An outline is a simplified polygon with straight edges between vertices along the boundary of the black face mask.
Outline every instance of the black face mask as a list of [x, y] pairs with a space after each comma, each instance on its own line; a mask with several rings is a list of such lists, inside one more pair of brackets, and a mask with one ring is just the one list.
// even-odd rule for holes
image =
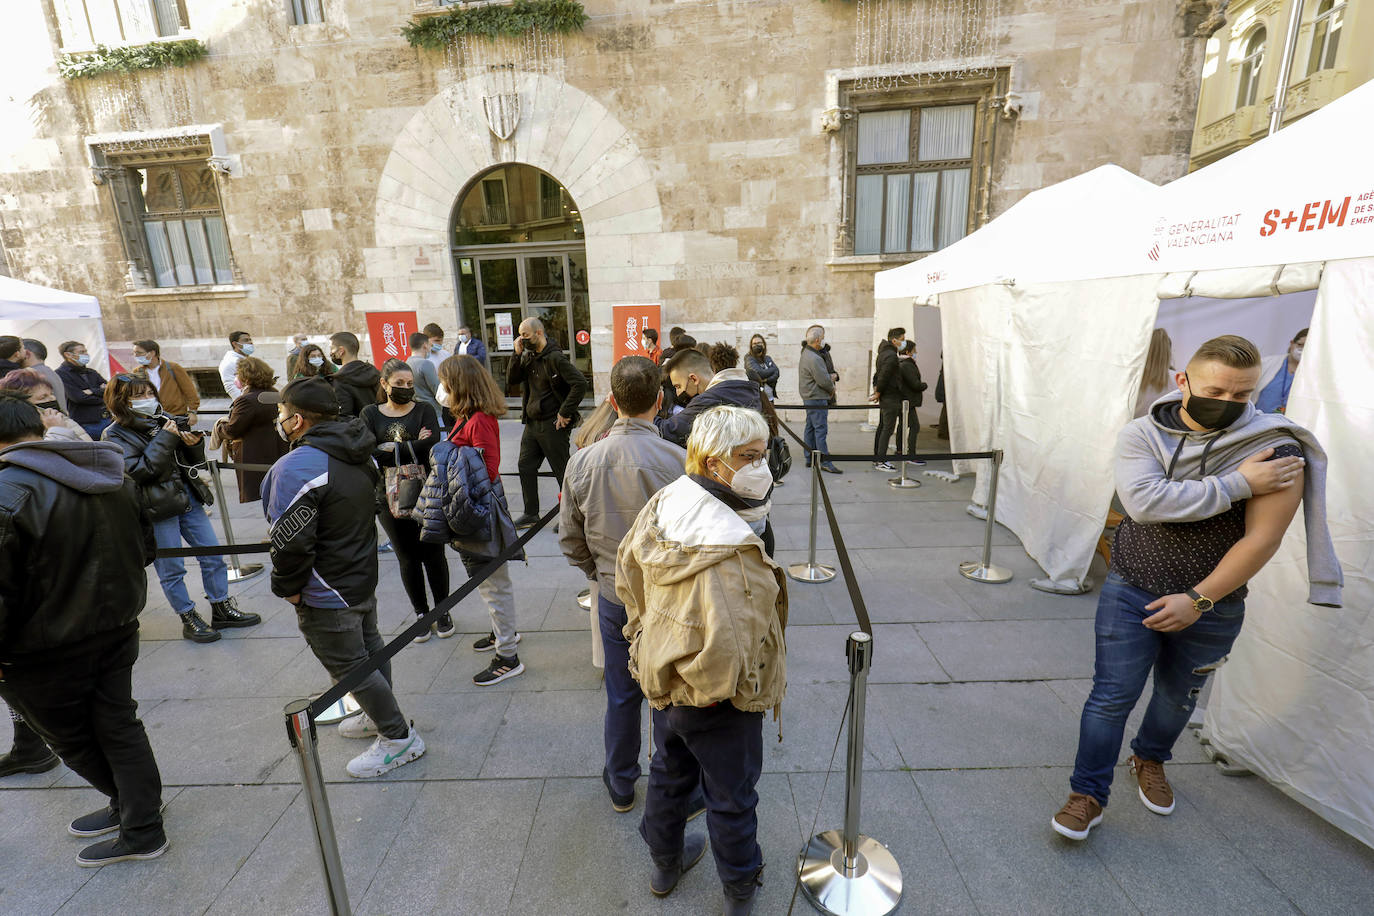
[[398, 404], [407, 404], [413, 402], [415, 395], [415, 390], [412, 388], [392, 388], [389, 393], [389, 397], [392, 402]]
[[685, 408], [690, 402], [693, 396], [688, 394], [686, 391], [676, 393], [674, 400], [677, 405]]
[[52, 409], [62, 413], [59, 404], [56, 400], [50, 400], [48, 401], [35, 403], [35, 406], [40, 409]]
[[756, 353], [763, 353], [765, 348], [763, 344], [755, 344], [752, 349]]
[[1193, 420], [1207, 429], [1213, 430], [1226, 428], [1239, 419], [1244, 412], [1249, 402], [1235, 401], [1203, 397], [1192, 393], [1190, 380], [1185, 373], [1185, 380], [1188, 385], [1189, 396], [1183, 407]]

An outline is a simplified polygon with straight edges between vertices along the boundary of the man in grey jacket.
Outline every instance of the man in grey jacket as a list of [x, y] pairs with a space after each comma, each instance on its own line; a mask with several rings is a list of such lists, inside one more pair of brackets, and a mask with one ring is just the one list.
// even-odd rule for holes
[[606, 714], [604, 728], [605, 760], [603, 777], [616, 812], [630, 811], [635, 801], [634, 786], [641, 773], [639, 764], [641, 712], [644, 695], [628, 670], [629, 644], [622, 631], [627, 621], [626, 608], [616, 601], [615, 572], [619, 545], [652, 495], [684, 474], [686, 451], [661, 437], [653, 422], [662, 401], [659, 367], [645, 357], [628, 356], [612, 368], [610, 401], [620, 417], [602, 440], [575, 453], [566, 469], [560, 512], [560, 545], [568, 560], [598, 582], [598, 619], [605, 657]]
[[807, 415], [803, 440], [807, 450], [806, 465], [810, 466], [813, 456], [818, 454], [822, 471], [837, 474], [842, 473], [828, 458], [828, 408], [836, 392], [835, 377], [822, 354], [825, 332], [821, 326], [813, 325], [807, 330], [798, 365], [799, 389]]
[[1128, 718], [1153, 670], [1153, 695], [1131, 748], [1138, 797], [1148, 810], [1164, 816], [1174, 811], [1174, 795], [1163, 770], [1174, 744], [1186, 726], [1206, 678], [1227, 656], [1243, 624], [1246, 584], [1275, 554], [1301, 501], [1305, 506], [1310, 604], [1339, 605], [1342, 575], [1325, 521], [1326, 454], [1311, 433], [1279, 414], [1260, 414], [1249, 401], [1262, 371], [1258, 350], [1244, 338], [1226, 335], [1206, 342], [1176, 377], [1177, 389], [1154, 402], [1148, 415], [1132, 421], [1118, 436], [1115, 483], [1127, 516], [1117, 530], [1109, 576], [1102, 589], [1096, 617], [1096, 660], [1092, 690], [1084, 707], [1069, 800], [1051, 821], [1055, 832], [1082, 841], [1102, 819]]

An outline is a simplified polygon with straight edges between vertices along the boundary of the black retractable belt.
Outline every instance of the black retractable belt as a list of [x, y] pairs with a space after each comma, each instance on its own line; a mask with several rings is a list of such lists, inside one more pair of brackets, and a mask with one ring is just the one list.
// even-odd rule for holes
[[851, 561], [822, 475], [820, 482], [820, 490], [829, 526], [843, 576], [860, 629], [871, 636], [873, 632], [871, 621], [855, 575]]
[[559, 513], [559, 506], [554, 506], [500, 555], [490, 561], [465, 583], [421, 617], [381, 650], [360, 662], [331, 688], [311, 703], [309, 713], [312, 721], [361, 684], [363, 680], [392, 658], [416, 637], [429, 630], [432, 624], [442, 615], [448, 613], [500, 567], [518, 554], [530, 540], [546, 526]]
[[210, 556], [266, 553], [270, 552], [272, 546], [270, 542], [259, 542], [261, 543], [230, 545], [216, 545], [200, 547], [187, 547], [158, 549], [155, 554], [157, 558], [198, 557]]

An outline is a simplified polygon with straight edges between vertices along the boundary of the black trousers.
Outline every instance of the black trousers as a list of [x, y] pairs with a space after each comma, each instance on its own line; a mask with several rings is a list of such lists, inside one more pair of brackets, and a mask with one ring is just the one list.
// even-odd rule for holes
[[[379, 520], [393, 547], [397, 558], [403, 586], [416, 614], [422, 615], [450, 593], [449, 567], [444, 543], [427, 543], [420, 540], [420, 527], [417, 522], [407, 519], [396, 519], [384, 505], [379, 511]], [[433, 596], [433, 602], [428, 602], [425, 590], [426, 576]]]
[[555, 428], [555, 419], [543, 420], [528, 420], [524, 426], [518, 464], [525, 515], [538, 516], [540, 512], [540, 503], [537, 472], [546, 458], [561, 488], [570, 452], [570, 438], [573, 427], [569, 425], [560, 430]]
[[160, 812], [162, 779], [132, 694], [131, 675], [140, 647], [136, 630], [112, 646], [35, 666], [6, 668], [0, 684], [0, 696], [17, 711], [73, 771], [110, 798], [111, 809], [119, 814], [121, 838], [130, 849], [148, 851], [159, 847], [166, 841]]
[[[874, 438], [874, 462], [886, 461], [892, 437], [896, 433], [901, 411], [901, 401], [895, 402], [884, 400], [879, 402], [880, 417]], [[899, 439], [898, 444], [899, 451], [902, 444]]]
[[667, 866], [681, 859], [689, 800], [700, 785], [705, 797], [707, 827], [719, 877], [728, 892], [740, 897], [748, 893], [763, 866], [762, 852], [757, 840], [757, 784], [763, 764], [762, 735], [763, 714], [740, 711], [727, 701], [709, 708], [672, 706], [652, 712], [655, 744], [640, 831], [657, 863]]

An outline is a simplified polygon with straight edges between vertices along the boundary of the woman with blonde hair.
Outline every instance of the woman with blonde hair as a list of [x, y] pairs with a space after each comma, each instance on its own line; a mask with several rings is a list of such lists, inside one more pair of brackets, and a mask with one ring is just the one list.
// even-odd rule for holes
[[747, 519], [747, 510], [765, 497], [773, 482], [766, 460], [768, 427], [757, 410], [721, 405], [697, 416], [688, 440], [685, 476], [666, 486], [649, 500], [618, 548], [616, 594], [626, 609], [630, 669], [653, 708], [654, 746], [641, 831], [654, 861], [649, 885], [656, 895], [666, 896], [704, 853], [704, 836], [684, 836], [690, 798], [699, 784], [705, 793], [710, 844], [724, 889], [726, 914], [749, 913], [764, 862], [757, 838], [757, 784], [762, 768], [763, 711], [779, 707], [786, 689], [786, 587], [781, 568], [766, 555], [758, 522]]
[[1172, 342], [1167, 330], [1157, 327], [1153, 332], [1137, 397], [1134, 414], [1134, 418], [1140, 418], [1146, 414], [1153, 403], [1174, 387], [1171, 376], [1172, 366]]
[[[506, 400], [490, 373], [471, 355], [452, 355], [439, 364], [438, 375], [455, 422], [447, 440], [456, 447], [448, 460], [459, 460], [458, 452], [464, 445], [480, 452], [491, 488], [487, 495], [493, 517], [484, 535], [453, 540], [469, 577], [480, 571], [518, 539], [500, 477], [500, 434], [497, 420], [507, 412]], [[507, 564], [503, 563], [477, 587], [489, 611], [492, 630], [473, 644], [475, 652], [495, 651], [489, 666], [472, 678], [477, 686], [490, 686], [525, 672], [515, 647], [521, 638], [516, 626], [513, 586]], [[435, 458], [436, 471], [442, 458]]]

